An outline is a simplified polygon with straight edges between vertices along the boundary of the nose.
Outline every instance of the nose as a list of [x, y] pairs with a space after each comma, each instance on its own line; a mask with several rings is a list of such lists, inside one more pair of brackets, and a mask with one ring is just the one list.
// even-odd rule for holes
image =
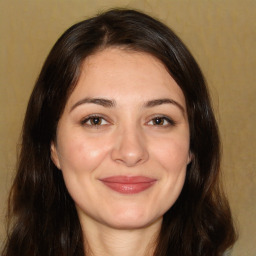
[[146, 142], [144, 136], [138, 131], [140, 130], [135, 127], [132, 129], [127, 129], [122, 131], [116, 136], [115, 140], [115, 144], [111, 153], [112, 160], [120, 164], [126, 165], [128, 167], [132, 167], [143, 163], [147, 161], [149, 156], [148, 151], [146, 146]]

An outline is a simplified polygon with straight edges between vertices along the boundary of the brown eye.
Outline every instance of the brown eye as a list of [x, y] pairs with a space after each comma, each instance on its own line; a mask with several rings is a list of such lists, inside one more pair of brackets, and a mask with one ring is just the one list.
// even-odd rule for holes
[[165, 119], [160, 117], [156, 117], [158, 118], [155, 118], [151, 121], [153, 121], [153, 125], [163, 125], [165, 121]]
[[91, 116], [81, 121], [81, 124], [87, 126], [95, 127], [96, 126], [101, 126], [109, 124], [103, 117], [97, 116]]
[[164, 126], [162, 127], [175, 126], [176, 124], [177, 123], [173, 120], [167, 117], [163, 116], [160, 116], [156, 117], [152, 119], [147, 123], [148, 125], [157, 126]]
[[88, 120], [90, 123], [90, 125], [101, 125], [102, 121], [102, 118], [100, 117], [92, 117]]

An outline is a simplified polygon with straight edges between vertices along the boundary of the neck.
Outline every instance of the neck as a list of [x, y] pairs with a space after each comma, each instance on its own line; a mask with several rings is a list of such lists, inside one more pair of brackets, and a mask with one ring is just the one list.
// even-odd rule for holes
[[91, 256], [135, 256], [153, 256], [161, 226], [162, 220], [161, 218], [150, 225], [149, 226], [137, 229], [115, 229], [101, 224], [93, 225], [95, 223], [85, 223], [88, 225], [83, 225], [83, 232], [85, 240], [86, 255]]

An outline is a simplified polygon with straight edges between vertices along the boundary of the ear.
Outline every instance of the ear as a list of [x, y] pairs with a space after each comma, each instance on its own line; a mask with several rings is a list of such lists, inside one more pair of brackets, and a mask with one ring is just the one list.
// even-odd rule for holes
[[51, 153], [51, 158], [53, 162], [58, 169], [60, 169], [60, 163], [58, 154], [56, 144], [53, 142], [51, 142], [51, 149], [50, 147]]
[[190, 164], [194, 157], [193, 153], [192, 153], [190, 150], [188, 154], [187, 165]]

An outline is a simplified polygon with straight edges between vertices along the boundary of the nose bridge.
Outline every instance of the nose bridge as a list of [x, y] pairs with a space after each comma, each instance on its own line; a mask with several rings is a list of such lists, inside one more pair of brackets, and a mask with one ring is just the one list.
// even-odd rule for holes
[[116, 136], [115, 140], [115, 144], [114, 148], [112, 152], [112, 156], [113, 160], [126, 165], [129, 166], [133, 166], [142, 163], [148, 159], [148, 153], [146, 145], [145, 137], [140, 127], [134, 123], [130, 124], [132, 123], [119, 127], [117, 136]]

